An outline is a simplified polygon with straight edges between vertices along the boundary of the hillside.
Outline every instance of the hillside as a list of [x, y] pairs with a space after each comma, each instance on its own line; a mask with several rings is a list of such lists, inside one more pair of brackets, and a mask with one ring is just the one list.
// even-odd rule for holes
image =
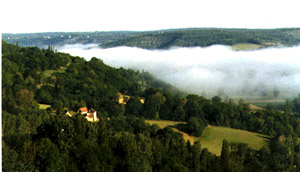
[[[44, 50], [36, 47], [23, 47], [6, 43], [2, 40], [2, 165], [3, 171], [61, 171], [65, 172], [94, 171], [105, 171], [109, 172], [126, 171], [134, 172], [139, 171], [244, 171], [251, 169], [262, 171], [286, 171], [293, 169], [300, 170], [299, 159], [300, 155], [298, 138], [300, 134], [299, 125], [299, 117], [290, 111], [282, 113], [269, 108], [254, 112], [241, 100], [236, 104], [231, 100], [227, 103], [221, 101], [221, 97], [215, 96], [211, 100], [197, 95], [187, 95], [181, 92], [171, 85], [152, 77], [150, 73], [121, 68], [117, 69], [104, 64], [102, 60], [95, 58], [87, 61], [83, 58], [55, 51], [53, 45]], [[269, 145], [259, 149], [263, 144], [260, 135], [235, 129], [241, 129], [271, 136]], [[98, 115], [94, 122], [88, 121], [84, 113], [76, 113], [80, 109]], [[170, 121], [151, 121], [165, 128], [145, 123], [144, 119], [168, 120]], [[297, 97], [293, 102], [294, 112], [298, 112], [300, 105]], [[124, 103], [119, 104], [120, 94], [130, 98]], [[198, 142], [192, 142], [201, 135], [202, 149]], [[221, 139], [229, 139], [223, 141], [222, 146], [221, 157], [215, 156], [220, 154]], [[176, 129], [172, 129], [167, 125], [176, 125]], [[188, 138], [193, 144], [187, 144]], [[74, 113], [68, 114], [66, 109]], [[185, 121], [183, 122], [169, 122], [174, 121]], [[231, 143], [238, 142], [242, 139], [241, 143]], [[248, 145], [243, 143], [247, 140]]]
[[203, 148], [207, 148], [210, 152], [214, 153], [219, 156], [220, 154], [221, 156], [222, 144], [222, 143], [225, 138], [228, 142], [237, 143], [244, 143], [246, 144], [251, 148], [255, 150], [259, 150], [260, 149], [264, 146], [268, 146], [269, 138], [271, 137], [264, 135], [260, 134], [243, 130], [234, 129], [222, 127], [213, 126], [209, 126], [205, 128], [205, 129], [199, 140]]
[[[224, 103], [218, 95], [210, 99], [193, 94], [187, 95], [179, 91], [176, 87], [154, 78], [147, 72], [141, 72], [129, 69], [111, 67], [103, 63], [102, 59], [92, 58], [89, 62], [82, 58], [55, 51], [54, 47], [49, 45], [47, 49], [40, 49], [36, 47], [22, 47], [17, 44], [13, 45], [2, 41], [2, 165], [3, 171], [64, 171], [68, 172], [89, 171], [106, 171], [110, 172], [125, 171], [224, 171], [224, 162], [228, 167], [227, 171], [244, 171], [255, 168], [259, 171], [289, 171], [286, 169], [295, 169], [300, 170], [299, 160], [300, 156], [298, 136], [300, 135], [298, 114], [300, 107], [299, 98], [295, 98], [291, 103], [292, 108], [283, 113], [270, 108], [252, 112], [249, 105], [240, 100], [237, 104], [231, 99]], [[146, 123], [144, 119], [167, 120], [169, 121], [151, 121], [164, 128]], [[271, 143], [259, 149], [264, 143], [263, 136], [268, 135]], [[91, 123], [86, 117], [91, 113], [97, 115]], [[119, 103], [120, 97], [126, 98], [126, 103]], [[199, 135], [202, 146], [197, 142], [192, 142], [197, 140]], [[220, 153], [221, 143], [223, 139], [221, 156], [217, 157]], [[169, 125], [175, 125], [175, 129], [166, 126]], [[89, 114], [79, 113], [87, 110]], [[189, 145], [185, 140], [191, 140]], [[249, 145], [244, 144], [246, 139]], [[70, 114], [65, 111], [69, 109]], [[254, 133], [260, 133], [265, 135], [260, 135]]]
[[94, 58], [90, 61], [86, 61], [82, 58], [78, 57], [73, 57], [68, 54], [56, 52], [51, 45], [46, 49], [41, 49], [34, 47], [20, 47], [16, 45], [9, 44], [2, 40], [2, 72], [3, 82], [2, 90], [4, 94], [5, 103], [11, 104], [3, 109], [11, 111], [10, 105], [16, 106], [7, 100], [8, 94], [20, 92], [23, 90], [29, 91], [32, 95], [35, 103], [51, 105], [54, 110], [62, 111], [65, 108], [73, 111], [77, 111], [79, 107], [86, 106], [104, 110], [103, 112], [108, 111], [112, 113], [112, 109], [119, 109], [121, 113], [124, 108], [117, 103], [119, 98], [119, 93], [123, 93], [130, 96], [141, 96], [147, 88], [153, 87], [166, 89], [174, 93], [180, 92], [175, 87], [162, 81], [155, 79], [152, 75], [147, 72], [141, 72], [122, 68], [116, 69], [104, 64], [102, 60]]

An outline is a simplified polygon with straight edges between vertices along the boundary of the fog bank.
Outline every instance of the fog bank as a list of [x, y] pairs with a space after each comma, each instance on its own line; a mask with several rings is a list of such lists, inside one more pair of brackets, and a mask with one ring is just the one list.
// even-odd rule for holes
[[191, 48], [172, 48], [168, 50], [148, 50], [139, 48], [127, 47], [120, 47], [105, 49], [99, 48], [94, 45], [77, 45], [68, 45], [58, 48], [60, 52], [65, 52], [75, 56], [81, 56], [88, 60], [92, 57], [96, 57], [101, 59], [107, 64], [114, 67], [122, 67], [148, 71], [156, 77], [165, 81], [185, 91], [192, 93], [202, 94], [204, 92], [211, 95], [216, 94], [221, 91], [232, 96], [236, 95], [241, 96], [250, 95], [255, 96], [271, 94], [274, 89], [278, 89], [282, 95], [290, 96], [300, 93], [300, 47], [278, 48], [271, 48], [252, 51], [233, 51], [230, 46], [216, 45], [204, 48], [199, 47]]

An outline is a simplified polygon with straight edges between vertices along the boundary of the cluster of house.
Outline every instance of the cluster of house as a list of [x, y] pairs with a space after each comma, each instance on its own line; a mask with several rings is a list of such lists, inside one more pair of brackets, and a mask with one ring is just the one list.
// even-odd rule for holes
[[[85, 116], [86, 119], [91, 122], [95, 122], [99, 121], [99, 118], [97, 116], [97, 111], [92, 108], [88, 109], [87, 107], [81, 107], [83, 108], [78, 108], [80, 109], [76, 112], [79, 113]], [[68, 111], [67, 110], [66, 115], [67, 115], [71, 117], [73, 115]]]
[[[80, 109], [76, 112], [79, 113], [85, 116], [86, 119], [91, 122], [95, 122], [99, 121], [99, 118], [97, 116], [97, 111], [92, 108], [88, 109], [87, 107], [81, 107], [83, 108], [78, 108]], [[120, 94], [120, 95], [118, 103], [122, 104], [126, 104], [126, 100], [127, 102], [130, 98], [130, 96]], [[68, 111], [67, 110], [66, 115], [67, 115], [71, 117], [73, 115]], [[142, 104], [143, 102], [144, 104], [145, 99], [143, 98], [139, 98]]]
[[88, 111], [87, 107], [83, 107], [79, 109], [78, 112], [79, 113], [85, 116], [85, 117], [88, 121], [93, 122], [99, 121], [98, 117], [97, 116], [97, 111], [92, 108], [91, 107]]

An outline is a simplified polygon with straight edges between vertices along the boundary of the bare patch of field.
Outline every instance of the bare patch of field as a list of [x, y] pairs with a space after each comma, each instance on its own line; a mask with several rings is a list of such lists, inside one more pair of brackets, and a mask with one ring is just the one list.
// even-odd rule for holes
[[45, 110], [50, 107], [52, 106], [48, 104], [39, 104], [39, 109]]
[[172, 127], [173, 126], [177, 125], [178, 124], [186, 124], [186, 122], [175, 121], [159, 120], [145, 120], [145, 122], [151, 124], [149, 125], [157, 124], [160, 128], [164, 128], [168, 126]]
[[252, 104], [249, 104], [250, 108], [250, 110], [255, 111], [260, 110], [264, 110], [264, 108], [259, 107]]
[[255, 50], [261, 48], [262, 46], [257, 44], [245, 43], [239, 43], [241, 44], [236, 44], [232, 46], [232, 49], [236, 51], [246, 51]]

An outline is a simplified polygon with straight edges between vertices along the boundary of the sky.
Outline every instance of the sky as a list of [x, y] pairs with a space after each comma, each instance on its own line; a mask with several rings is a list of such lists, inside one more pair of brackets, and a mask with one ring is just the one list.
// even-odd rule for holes
[[66, 32], [81, 31], [106, 31], [129, 30], [136, 31], [155, 30], [175, 28], [204, 27], [229, 28], [272, 28], [295, 27], [300, 27], [299, 17], [300, 13], [298, 0], [286, 0], [282, 1], [270, 0], [250, 0], [246, 1], [238, 0], [160, 0], [109, 0], [105, 1], [101, 0], [86, 0], [82, 1], [74, 0], [71, 1], [67, 0], [5, 0], [0, 2], [0, 6], [1, 26], [0, 31], [3, 33], [20, 33], [49, 32], [62, 31]]

